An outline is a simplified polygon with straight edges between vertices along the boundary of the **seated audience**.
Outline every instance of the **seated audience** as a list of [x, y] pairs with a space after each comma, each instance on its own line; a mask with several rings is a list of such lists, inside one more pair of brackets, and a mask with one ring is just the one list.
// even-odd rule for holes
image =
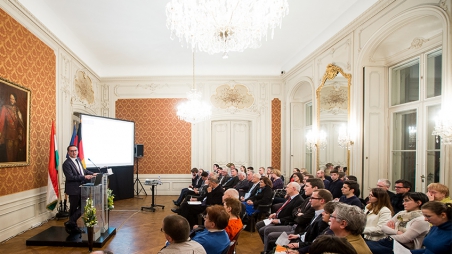
[[260, 177], [265, 176], [266, 176], [265, 173], [265, 168], [264, 167], [260, 167], [258, 170], [258, 173], [262, 176]]
[[245, 174], [246, 170], [246, 167], [243, 165], [241, 165], [239, 171], [240, 172], [244, 172]]
[[436, 201], [430, 201], [423, 205], [421, 209], [426, 221], [427, 221], [433, 225], [430, 231], [423, 241], [423, 245], [425, 248], [417, 250], [410, 251], [415, 254], [450, 254], [452, 249], [452, 204], [448, 203], [444, 203]]
[[335, 210], [331, 216], [330, 214], [330, 229], [334, 232], [334, 236], [343, 237], [353, 246], [357, 253], [362, 254], [372, 254], [361, 235], [364, 229], [366, 221], [366, 217], [363, 211], [358, 207], [345, 204], [339, 202], [336, 206]]
[[[174, 205], [179, 206], [186, 197], [186, 196], [191, 195], [200, 195], [201, 190], [202, 192], [202, 187], [207, 179], [208, 177], [208, 173], [200, 170], [199, 169], [198, 173], [200, 176], [196, 184], [191, 187], [182, 189], [178, 199], [177, 200], [173, 200]], [[188, 189], [190, 188], [194, 189], [192, 190]]]
[[272, 181], [273, 181], [272, 176], [273, 171], [273, 167], [267, 167], [266, 174], [267, 177]]
[[284, 188], [284, 183], [281, 177], [281, 171], [278, 169], [273, 169], [272, 172], [271, 177], [272, 175], [272, 183], [273, 187], [272, 188], [273, 190], [282, 189]]
[[444, 203], [452, 203], [452, 199], [449, 196], [449, 188], [445, 185], [438, 183], [432, 183], [427, 186], [428, 191], [427, 194], [429, 201], [438, 201]]
[[250, 182], [249, 189], [244, 195], [240, 195], [240, 200], [243, 201], [247, 201], [257, 193], [257, 192], [260, 188], [260, 180], [261, 176], [259, 173], [255, 173], [253, 174], [249, 173], [248, 176], [248, 178]]
[[405, 208], [405, 210], [398, 213], [385, 225], [381, 227], [384, 234], [392, 237], [384, 238], [378, 241], [368, 241], [366, 242], [373, 254], [380, 254], [393, 253], [393, 238], [410, 249], [417, 249], [421, 247], [424, 238], [430, 227], [429, 223], [424, 220], [424, 217], [420, 208], [424, 203], [428, 202], [428, 198], [424, 193], [418, 192], [408, 192], [403, 195], [403, 201]]
[[160, 250], [157, 254], [171, 254], [188, 253], [205, 254], [206, 252], [202, 246], [198, 242], [190, 240], [189, 236], [190, 230], [189, 224], [187, 220], [181, 216], [177, 215], [169, 215], [164, 218], [163, 223], [161, 230], [165, 235], [165, 237], [169, 244]]
[[363, 234], [364, 239], [368, 240], [377, 241], [387, 236], [382, 232], [382, 228], [391, 218], [393, 214], [392, 208], [389, 197], [386, 190], [382, 188], [373, 188], [369, 194], [369, 204], [365, 208], [365, 213], [367, 217], [366, 224]]
[[325, 187], [325, 189], [328, 189], [329, 187], [330, 181], [325, 178], [325, 174], [324, 170], [321, 169], [317, 171], [316, 174], [317, 178], [319, 178], [323, 180]]
[[228, 226], [229, 216], [223, 206], [218, 205], [214, 205], [206, 208], [206, 214], [204, 217], [204, 230], [198, 231], [192, 238], [192, 240], [197, 242], [203, 246], [207, 254], [221, 254], [225, 249], [229, 247], [230, 241], [227, 234], [224, 229]]
[[252, 196], [247, 200], [245, 204], [246, 206], [246, 213], [249, 215], [253, 214], [258, 208], [259, 205], [264, 205], [271, 204], [273, 195], [272, 186], [272, 184], [269, 178], [265, 177], [261, 177], [260, 181], [259, 182], [259, 188], [254, 196]]
[[[351, 244], [344, 238], [339, 237], [330, 235], [322, 235], [317, 238], [315, 242], [310, 246], [309, 251], [310, 254], [324, 254], [328, 253], [341, 254], [359, 254]], [[286, 254], [299, 254], [298, 250], [288, 250]]]
[[[388, 194], [391, 201], [395, 194], [389, 190], [391, 185], [391, 182], [387, 179], [379, 179], [377, 182], [376, 187], [379, 188], [384, 189]], [[366, 197], [364, 200], [364, 204], [367, 205], [369, 201], [369, 197]]]
[[218, 168], [219, 174], [218, 178], [219, 182], [219, 186], [220, 184], [221, 186], [229, 180], [229, 178], [231, 178], [229, 174], [228, 173], [228, 169], [226, 168], [224, 169], [221, 167]]
[[401, 179], [396, 181], [394, 186], [396, 194], [391, 198], [391, 202], [395, 215], [399, 212], [404, 210], [403, 199], [403, 195], [406, 193], [411, 191], [412, 184], [408, 181]]
[[343, 196], [340, 197], [338, 201], [346, 204], [358, 206], [359, 208], [363, 209], [362, 203], [361, 202], [357, 196], [355, 195], [356, 193], [359, 189], [359, 184], [355, 181], [348, 181], [348, 180], [343, 183], [343, 185], [341, 189]]
[[240, 215], [242, 207], [242, 204], [238, 199], [234, 198], [225, 198], [224, 201], [224, 207], [229, 216], [229, 221], [227, 226], [225, 230], [228, 235], [229, 239], [232, 240], [236, 235], [243, 227], [242, 220], [241, 222]]

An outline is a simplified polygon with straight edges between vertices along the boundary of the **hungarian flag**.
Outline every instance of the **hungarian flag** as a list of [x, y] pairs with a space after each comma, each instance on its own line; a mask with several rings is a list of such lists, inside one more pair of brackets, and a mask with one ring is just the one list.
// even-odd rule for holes
[[56, 139], [56, 134], [54, 121], [52, 121], [52, 125], [50, 139], [49, 163], [48, 164], [48, 180], [46, 206], [47, 210], [53, 211], [58, 203], [59, 192], [58, 179], [58, 175], [57, 170], [58, 168], [59, 158]]
[[82, 134], [81, 130], [82, 126], [80, 122], [79, 127], [77, 132], [77, 136], [75, 140], [78, 150], [78, 156], [82, 165], [84, 169], [86, 169], [86, 165], [85, 161], [83, 148], [82, 135]]

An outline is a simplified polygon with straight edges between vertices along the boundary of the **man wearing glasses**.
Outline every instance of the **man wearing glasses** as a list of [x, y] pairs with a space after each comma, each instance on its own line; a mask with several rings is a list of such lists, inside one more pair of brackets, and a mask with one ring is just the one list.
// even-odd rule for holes
[[404, 210], [403, 201], [403, 195], [406, 193], [411, 191], [412, 186], [411, 182], [402, 179], [395, 181], [395, 186], [394, 186], [396, 194], [391, 198], [391, 204], [393, 208], [394, 212], [394, 214], [396, 214], [401, 211]]
[[65, 193], [69, 195], [70, 208], [69, 211], [69, 220], [64, 223], [66, 232], [69, 234], [81, 233], [83, 231], [77, 227], [77, 221], [81, 214], [81, 192], [80, 185], [86, 182], [98, 174], [84, 169], [78, 158], [78, 150], [76, 146], [70, 145], [67, 149], [69, 157], [63, 164], [63, 171], [66, 179], [65, 186]]

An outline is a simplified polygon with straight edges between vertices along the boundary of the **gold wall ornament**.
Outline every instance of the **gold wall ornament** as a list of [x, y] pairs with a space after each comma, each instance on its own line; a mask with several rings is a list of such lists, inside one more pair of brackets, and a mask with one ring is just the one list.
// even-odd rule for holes
[[94, 103], [94, 91], [92, 86], [92, 82], [88, 75], [84, 72], [80, 70], [76, 72], [75, 83], [75, 89], [77, 96], [82, 99], [87, 101], [90, 104]]
[[252, 94], [250, 94], [248, 89], [246, 86], [238, 84], [231, 87], [231, 86], [226, 84], [218, 87], [215, 93], [211, 97], [211, 101], [214, 106], [218, 108], [225, 109], [232, 107], [239, 108], [237, 109], [242, 109], [250, 107], [254, 102], [254, 98]]

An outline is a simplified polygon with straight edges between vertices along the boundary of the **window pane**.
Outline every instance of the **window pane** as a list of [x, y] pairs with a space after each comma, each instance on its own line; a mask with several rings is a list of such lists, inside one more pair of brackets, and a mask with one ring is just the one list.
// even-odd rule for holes
[[440, 143], [436, 141], [436, 136], [431, 135], [434, 129], [435, 123], [434, 119], [438, 114], [440, 110], [440, 105], [434, 105], [436, 106], [431, 106], [427, 108], [427, 128], [426, 132], [427, 146], [426, 157], [427, 173], [426, 171], [427, 177], [427, 185], [434, 182], [439, 182], [440, 164]]
[[312, 109], [313, 111], [312, 104], [311, 102], [306, 104], [306, 126], [311, 126], [312, 124], [313, 119], [312, 114]]
[[442, 95], [441, 94], [442, 78], [442, 50], [439, 50], [428, 55], [427, 58], [427, 71], [426, 75], [427, 87], [427, 98], [429, 98]]
[[392, 178], [394, 183], [397, 180], [402, 179], [407, 180], [413, 184], [412, 192], [416, 189], [416, 183], [415, 179], [416, 175], [416, 152], [412, 151], [408, 152], [393, 152], [392, 155], [393, 156], [392, 161]]
[[401, 112], [394, 114], [393, 137], [393, 150], [416, 150], [417, 125], [417, 115], [415, 110], [409, 110], [411, 111]]
[[313, 168], [312, 163], [312, 151], [308, 149], [306, 150], [305, 159], [305, 166], [304, 166], [307, 170], [308, 172], [313, 173], [317, 171], [315, 170], [317, 169]]
[[401, 66], [396, 67], [392, 68], [391, 73], [392, 80], [391, 83], [391, 105], [396, 105], [419, 100], [419, 60], [417, 59]]

